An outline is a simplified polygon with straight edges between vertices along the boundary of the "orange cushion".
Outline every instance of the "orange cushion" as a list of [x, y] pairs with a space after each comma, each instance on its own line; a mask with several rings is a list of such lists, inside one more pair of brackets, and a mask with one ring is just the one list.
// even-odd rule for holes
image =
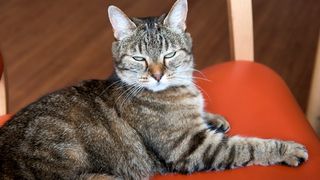
[[11, 115], [2, 115], [4, 116], [0, 116], [0, 127], [4, 125], [11, 117]]
[[[252, 136], [264, 138], [276, 138], [286, 140], [292, 140], [305, 144], [309, 152], [309, 160], [300, 167], [295, 168], [277, 165], [268, 167], [254, 166], [219, 172], [207, 172], [197, 173], [190, 175], [176, 175], [172, 174], [163, 176], [156, 176], [152, 178], [156, 180], [167, 179], [173, 179], [177, 180], [182, 179], [221, 179], [225, 180], [244, 179], [264, 179], [269, 180], [284, 179], [288, 179], [292, 180], [297, 179], [319, 179], [320, 173], [320, 142], [293, 97], [291, 93], [283, 81], [278, 75], [268, 68], [257, 63], [243, 62], [238, 62], [225, 63], [207, 68], [203, 72], [210, 82], [203, 80], [198, 80], [198, 85], [203, 89], [206, 100], [206, 109], [210, 112], [214, 112], [224, 115], [229, 121], [231, 125], [230, 135], [235, 135]], [[0, 117], [0, 125], [8, 117]]]

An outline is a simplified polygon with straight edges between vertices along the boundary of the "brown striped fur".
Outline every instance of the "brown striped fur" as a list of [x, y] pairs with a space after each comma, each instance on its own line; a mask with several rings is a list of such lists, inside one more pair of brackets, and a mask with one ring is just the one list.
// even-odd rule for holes
[[170, 172], [185, 173], [191, 173], [197, 171], [222, 170], [252, 165], [269, 165], [283, 163], [292, 166], [297, 166], [309, 157], [304, 146], [297, 143], [270, 139], [248, 138], [235, 136], [230, 138], [225, 134], [229, 129], [229, 123], [221, 116], [212, 114], [204, 111], [202, 94], [192, 82], [193, 61], [191, 37], [185, 30], [185, 20], [187, 12], [187, 0], [178, 0], [167, 16], [129, 19], [124, 13], [114, 6], [109, 7], [109, 18], [114, 29], [115, 41], [112, 48], [114, 58], [115, 72], [108, 80], [95, 80], [85, 81], [76, 86], [70, 87], [50, 94], [31, 104], [19, 112], [7, 123], [0, 130], [0, 179], [135, 179], [144, 179], [156, 173], [166, 173]]

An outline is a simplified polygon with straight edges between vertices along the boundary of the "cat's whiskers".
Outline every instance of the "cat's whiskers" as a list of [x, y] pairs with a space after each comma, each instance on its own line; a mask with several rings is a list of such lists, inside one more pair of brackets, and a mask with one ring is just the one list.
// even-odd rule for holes
[[196, 86], [201, 92], [205, 93], [207, 97], [208, 97], [211, 102], [212, 102], [212, 100], [208, 93], [202, 88], [198, 85], [196, 83], [192, 82], [194, 86]]
[[121, 110], [125, 102], [127, 102], [129, 100], [132, 93], [136, 88], [135, 84], [134, 86], [133, 84], [131, 87], [124, 96], [124, 97], [120, 105]]
[[[201, 92], [205, 93], [208, 98], [209, 96], [209, 100], [212, 101], [212, 100], [207, 92], [193, 81], [191, 81], [192, 85], [193, 85], [198, 88]], [[180, 77], [182, 76], [178, 77], [176, 76], [174, 77], [180, 80], [189, 80], [189, 78], [185, 77]]]
[[114, 82], [103, 90], [99, 95], [100, 98], [101, 96], [102, 95], [110, 88], [115, 85], [121, 84], [123, 82], [120, 80], [118, 80]]
[[[192, 76], [191, 78], [193, 79], [197, 79], [202, 80], [209, 82], [212, 82], [212, 80], [206, 78], [196, 77]], [[180, 78], [179, 77], [187, 79], [189, 78], [185, 76], [179, 76], [175, 75], [174, 77]]]
[[134, 86], [131, 86], [129, 87], [121, 93], [118, 97], [115, 102], [116, 105], [117, 103], [121, 98], [123, 95], [127, 95], [125, 94], [130, 91], [130, 89], [134, 88]]
[[193, 68], [191, 68], [183, 71], [179, 71], [179, 73], [187, 72], [191, 72], [189, 71], [193, 72], [194, 71], [199, 72], [199, 73], [202, 77], [203, 78], [199, 77], [191, 76], [193, 77], [191, 78], [204, 80], [210, 82], [212, 81], [206, 77], [208, 76], [205, 75], [205, 74], [198, 70]]
[[141, 91], [145, 88], [143, 87], [138, 85], [133, 91], [131, 95], [131, 98], [136, 96], [141, 92], [143, 92]]
[[[122, 110], [122, 107], [127, 98], [128, 95], [132, 88], [133, 90], [133, 87], [130, 87], [130, 88], [126, 90], [126, 91], [122, 93], [124, 96], [125, 97], [121, 98], [122, 100], [123, 101], [119, 102], [119, 109]], [[120, 99], [120, 98], [121, 97], [117, 98]]]
[[207, 79], [208, 79], [206, 75], [202, 72], [201, 71], [194, 68], [191, 68], [192, 70], [197, 72], [202, 76]]
[[141, 92], [144, 88], [137, 83], [134, 84], [125, 91], [126, 94], [125, 94], [123, 99], [119, 107], [120, 107], [121, 110], [125, 102], [129, 101], [132, 97], [134, 97]]
[[135, 87], [128, 92], [130, 93], [127, 93], [127, 96], [125, 100], [123, 100], [122, 105], [121, 103], [120, 108], [122, 107], [124, 103], [128, 101], [132, 98], [136, 96], [138, 94], [143, 90], [143, 87], [142, 87], [137, 84], [137, 86], [133, 86]]
[[212, 80], [205, 78], [198, 77], [192, 76], [193, 79], [197, 79], [207, 81], [208, 82], [212, 82]]

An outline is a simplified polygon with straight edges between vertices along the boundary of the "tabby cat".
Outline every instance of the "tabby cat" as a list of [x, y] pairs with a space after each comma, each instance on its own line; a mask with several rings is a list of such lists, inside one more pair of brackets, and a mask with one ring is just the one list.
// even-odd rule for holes
[[115, 41], [112, 48], [115, 72], [109, 79], [85, 81], [77, 85], [50, 94], [31, 104], [19, 112], [0, 129], [0, 153], [1, 179], [99, 179], [108, 177], [137, 180], [147, 178], [155, 174], [172, 172], [189, 174], [198, 171], [221, 170], [229, 169], [251, 165], [270, 165], [282, 163], [292, 166], [297, 166], [309, 157], [304, 146], [293, 142], [269, 139], [249, 138], [235, 136], [229, 137], [225, 134], [229, 129], [229, 123], [221, 116], [204, 112], [204, 101], [201, 93], [193, 82], [193, 63], [192, 44], [190, 34], [186, 32], [187, 0], [177, 0], [168, 14], [159, 17], [133, 18], [129, 19], [121, 10], [114, 6], [108, 8], [109, 18], [114, 31]]

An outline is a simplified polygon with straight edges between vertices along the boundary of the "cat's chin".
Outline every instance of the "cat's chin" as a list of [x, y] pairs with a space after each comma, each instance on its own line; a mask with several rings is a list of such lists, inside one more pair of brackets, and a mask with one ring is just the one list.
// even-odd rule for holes
[[147, 86], [146, 88], [154, 92], [157, 92], [165, 90], [165, 89], [169, 88], [169, 85], [167, 84], [162, 83], [158, 83], [156, 84], [151, 86]]

